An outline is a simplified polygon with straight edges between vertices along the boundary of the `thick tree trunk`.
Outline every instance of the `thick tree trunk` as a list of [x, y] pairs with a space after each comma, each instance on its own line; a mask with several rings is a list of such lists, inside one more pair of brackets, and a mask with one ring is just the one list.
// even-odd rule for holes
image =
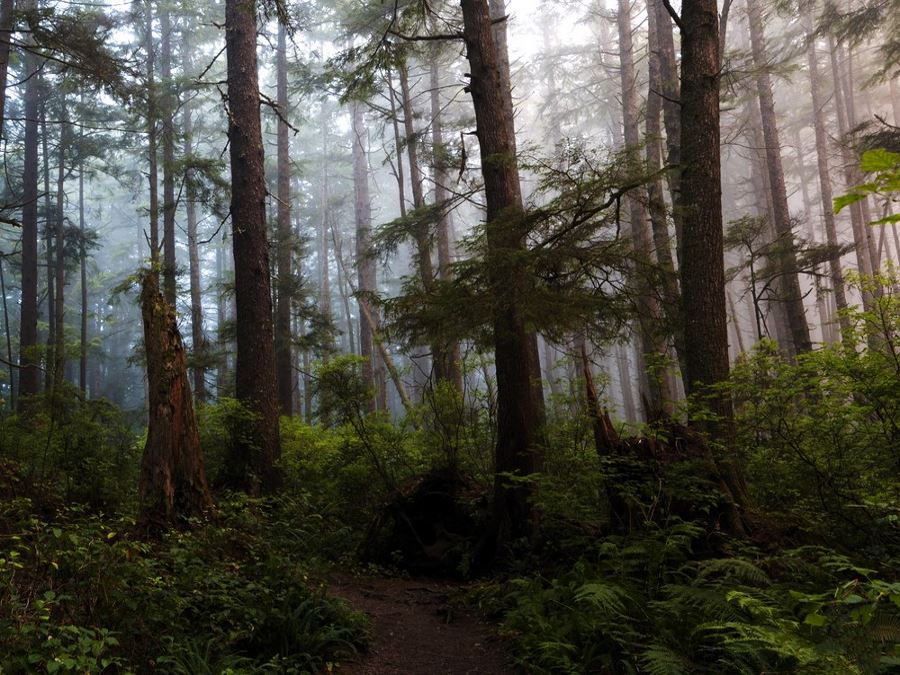
[[794, 238], [788, 205], [781, 154], [781, 148], [774, 104], [774, 98], [770, 76], [766, 69], [768, 65], [761, 13], [758, 4], [758, 0], [747, 0], [750, 39], [754, 65], [757, 70], [756, 80], [765, 146], [765, 154], [774, 214], [774, 228], [780, 242], [777, 260], [781, 275], [782, 301], [786, 309], [794, 350], [798, 353], [809, 352], [812, 348], [797, 270], [797, 262], [794, 247]]
[[471, 74], [470, 89], [473, 98], [487, 205], [486, 221], [489, 280], [495, 304], [493, 324], [497, 386], [498, 437], [495, 456], [494, 526], [481, 547], [482, 560], [488, 560], [501, 551], [504, 544], [530, 533], [532, 519], [531, 490], [527, 484], [508, 477], [530, 475], [541, 462], [537, 443], [539, 422], [532, 382], [541, 375], [533, 369], [532, 349], [537, 343], [526, 329], [520, 306], [531, 285], [516, 257], [525, 249], [522, 204], [509, 99], [502, 86], [491, 18], [486, 0], [462, 0], [464, 37]]
[[229, 141], [232, 183], [231, 208], [235, 273], [236, 326], [237, 348], [235, 375], [235, 395], [254, 415], [251, 432], [244, 437], [250, 442], [236, 442], [228, 462], [231, 483], [253, 492], [270, 492], [280, 484], [280, 477], [277, 465], [281, 455], [276, 385], [273, 320], [265, 206], [266, 191], [261, 130], [256, 47], [256, 6], [254, 0], [226, 0], [226, 45], [229, 115]]
[[[720, 75], [718, 14], [715, 0], [684, 0], [681, 17], [682, 53], [681, 125], [683, 233], [683, 262], [681, 270], [681, 283], [685, 321], [685, 385], [687, 393], [706, 396], [708, 406], [720, 419], [713, 425], [691, 420], [693, 426], [704, 426], [713, 437], [730, 448], [733, 442], [733, 403], [726, 393], [709, 389], [728, 379], [729, 371], [721, 193], [720, 154], [719, 84]], [[744, 525], [739, 508], [747, 502], [742, 472], [735, 460], [721, 464], [724, 494], [733, 501], [730, 526], [735, 531], [744, 532]]]
[[138, 529], [147, 534], [156, 535], [175, 525], [184, 524], [189, 517], [200, 515], [213, 505], [206, 479], [197, 424], [188, 381], [185, 353], [173, 308], [166, 303], [159, 291], [155, 272], [144, 273], [142, 282], [141, 305], [144, 328], [144, 341], [149, 389], [149, 418], [147, 438], [141, 462], [139, 493]]
[[161, 108], [163, 159], [163, 274], [164, 296], [169, 304], [175, 308], [177, 296], [176, 273], [176, 254], [175, 221], [176, 209], [175, 186], [175, 140], [174, 117], [177, 104], [172, 77], [172, 25], [168, 2], [164, 0], [159, 5], [160, 35], [160, 65], [163, 94], [161, 98]]
[[[39, 392], [37, 329], [38, 310], [37, 301], [38, 263], [38, 191], [39, 169], [38, 163], [40, 83], [37, 75], [40, 65], [38, 57], [26, 50], [24, 57], [26, 78], [24, 96], [24, 110], [25, 124], [22, 202], [22, 269], [21, 274], [20, 349], [19, 362], [20, 366], [18, 403], [20, 412], [25, 410], [30, 398]], [[36, 4], [32, 1], [27, 4], [32, 10]]]
[[279, 24], [277, 50], [277, 102], [279, 113], [277, 124], [277, 190], [278, 194], [277, 219], [277, 296], [275, 327], [276, 357], [276, 373], [278, 380], [278, 400], [281, 414], [290, 416], [292, 412], [293, 389], [292, 362], [291, 309], [294, 292], [292, 261], [292, 251], [294, 242], [291, 218], [291, 172], [289, 150], [289, 130], [287, 122], [288, 109], [286, 28]]

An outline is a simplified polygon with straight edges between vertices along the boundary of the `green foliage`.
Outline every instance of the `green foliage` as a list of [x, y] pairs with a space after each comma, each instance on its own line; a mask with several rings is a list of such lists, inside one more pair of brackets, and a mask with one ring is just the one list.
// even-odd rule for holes
[[783, 359], [774, 343], [764, 341], [735, 365], [732, 380], [737, 412], [738, 444], [746, 459], [752, 489], [761, 508], [771, 512], [790, 511], [790, 517], [799, 527], [845, 545], [897, 545], [900, 541], [898, 525], [900, 488], [896, 466], [896, 449], [900, 440], [900, 356], [895, 341], [900, 332], [900, 307], [890, 279], [885, 278], [885, 291], [868, 313], [853, 308], [846, 313], [852, 328], [843, 336], [847, 345], [869, 344], [865, 350], [835, 345], [798, 357], [796, 364]]
[[493, 601], [505, 614], [504, 624], [517, 641], [517, 660], [528, 672], [541, 673], [757, 673], [766, 671], [824, 673], [873, 672], [894, 661], [898, 619], [896, 585], [865, 576], [844, 557], [826, 549], [797, 549], [770, 558], [751, 548], [726, 557], [703, 557], [710, 533], [688, 522], [620, 537], [609, 537], [594, 545], [571, 569], [555, 579], [516, 579], [492, 590]]
[[[863, 151], [860, 162], [860, 169], [867, 174], [874, 174], [868, 182], [855, 186], [846, 194], [834, 199], [834, 210], [836, 214], [847, 206], [865, 199], [870, 195], [887, 197], [900, 193], [900, 153], [890, 151], [882, 147]], [[877, 220], [871, 224], [882, 225], [900, 222], [900, 214], [890, 214]]]
[[260, 501], [239, 497], [221, 500], [218, 520], [198, 523], [192, 532], [173, 533], [155, 545], [134, 540], [127, 535], [133, 524], [128, 517], [103, 517], [75, 509], [59, 509], [45, 520], [33, 515], [29, 500], [2, 501], [0, 527], [9, 534], [0, 541], [0, 671], [98, 672], [111, 666], [124, 671], [159, 668], [169, 672], [261, 672], [320, 673], [333, 658], [353, 653], [363, 641], [363, 621], [341, 603], [324, 595], [305, 560], [316, 540], [303, 526], [314, 516], [305, 500]]
[[82, 401], [74, 390], [66, 387], [56, 392], [53, 400], [42, 398], [35, 401], [27, 417], [14, 415], [0, 421], [0, 457], [15, 461], [23, 467], [21, 479], [29, 486], [39, 487], [48, 499], [90, 504], [99, 508], [115, 508], [133, 499], [140, 451], [138, 440], [121, 410], [103, 400]]

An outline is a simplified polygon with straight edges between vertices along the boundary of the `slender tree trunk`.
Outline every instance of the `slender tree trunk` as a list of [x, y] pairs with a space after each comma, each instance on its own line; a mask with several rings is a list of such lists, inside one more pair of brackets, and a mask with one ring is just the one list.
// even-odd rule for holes
[[[677, 275], [672, 254], [672, 246], [669, 234], [667, 212], [661, 179], [655, 178], [648, 184], [648, 207], [651, 223], [655, 256], [663, 279], [664, 312], [669, 332], [672, 336], [677, 357], [683, 361], [684, 344], [680, 329], [680, 315], [681, 301]], [[648, 61], [649, 79], [646, 112], [646, 157], [649, 168], [654, 171], [662, 168], [662, 130], [660, 124], [664, 100], [658, 33], [659, 29], [654, 0], [647, 0], [649, 50]]]
[[[650, 0], [655, 17], [655, 50], [659, 60], [659, 64], [663, 119], [666, 137], [666, 162], [670, 169], [667, 173], [673, 219], [676, 235], [676, 246], [679, 268], [681, 264], [682, 211], [680, 207], [681, 158], [680, 143], [681, 134], [680, 103], [680, 81], [678, 73], [671, 19], [661, 0]], [[679, 355], [683, 372], [685, 367], [681, 353]]]
[[286, 26], [278, 25], [277, 59], [277, 102], [279, 113], [277, 124], [277, 190], [278, 194], [277, 219], [277, 296], [275, 328], [276, 354], [276, 372], [278, 379], [278, 397], [281, 414], [290, 416], [292, 412], [293, 386], [292, 367], [291, 307], [294, 294], [292, 251], [294, 243], [291, 219], [291, 173], [289, 149], [287, 74]]
[[145, 48], [147, 56], [146, 68], [147, 98], [147, 126], [149, 163], [148, 178], [149, 184], [150, 256], [151, 264], [154, 268], [159, 262], [159, 212], [158, 189], [158, 106], [155, 79], [155, 43], [153, 33], [153, 12], [151, 0], [145, 0]]
[[793, 233], [787, 198], [771, 80], [766, 69], [768, 65], [761, 13], [758, 4], [758, 0], [747, 0], [751, 47], [754, 65], [757, 70], [756, 78], [765, 147], [765, 154], [774, 211], [774, 227], [779, 240], [777, 262], [781, 275], [781, 288], [784, 296], [781, 300], [785, 306], [794, 348], [797, 353], [809, 352], [812, 348], [798, 275]]
[[514, 129], [511, 125], [510, 98], [503, 88], [490, 14], [486, 0], [462, 0], [464, 35], [471, 76], [469, 88], [473, 98], [487, 205], [486, 221], [489, 281], [495, 304], [493, 327], [497, 389], [498, 437], [495, 458], [494, 526], [481, 547], [482, 560], [491, 560], [505, 544], [530, 532], [533, 514], [528, 483], [510, 480], [508, 475], [521, 476], [531, 474], [541, 464], [537, 445], [539, 420], [532, 382], [541, 375], [533, 369], [532, 349], [536, 342], [526, 329], [520, 306], [530, 284], [516, 258], [525, 249], [521, 191], [516, 163]]
[[[629, 214], [632, 243], [637, 264], [638, 288], [638, 320], [643, 362], [640, 376], [641, 382], [651, 409], [643, 411], [647, 420], [653, 419], [658, 413], [670, 407], [674, 397], [668, 387], [669, 380], [663, 371], [648, 372], [648, 368], [654, 360], [667, 360], [666, 340], [661, 330], [662, 311], [646, 279], [649, 268], [654, 264], [652, 251], [653, 247], [646, 208], [647, 192], [639, 188], [626, 198]], [[634, 164], [639, 165], [638, 150], [640, 146], [636, 76], [633, 53], [632, 31], [629, 0], [618, 0], [617, 23], [618, 28], [623, 131], [626, 152], [630, 154]]]
[[11, 50], [13, 19], [15, 0], [0, 0], [0, 138], [5, 137], [5, 113], [6, 91], [8, 76], [8, 68]]
[[88, 297], [87, 274], [87, 253], [85, 243], [86, 228], [85, 223], [84, 164], [83, 160], [79, 170], [79, 229], [81, 237], [80, 258], [80, 287], [81, 297], [80, 332], [79, 384], [82, 396], [87, 398], [88, 348]]
[[[329, 324], [333, 321], [332, 302], [330, 282], [329, 257], [330, 203], [330, 190], [328, 166], [329, 152], [327, 133], [327, 121], [324, 110], [321, 121], [322, 143], [322, 159], [321, 221], [318, 232], [319, 256], [319, 309]], [[323, 355], [323, 361], [327, 362], [333, 345], [329, 345]]]
[[343, 240], [337, 232], [333, 222], [331, 224], [331, 233], [332, 243], [338, 265], [336, 270], [337, 274], [338, 288], [346, 326], [347, 344], [347, 353], [352, 354], [357, 354], [354, 328], [352, 314], [350, 308], [350, 295], [347, 289], [347, 283], [350, 279], [345, 279], [343, 257]]
[[[845, 102], [837, 49], [833, 37], [829, 35], [829, 48], [833, 82], [833, 92], [845, 182], [847, 188], [858, 184], [857, 161], [845, 139], [850, 130]], [[870, 279], [873, 275], [872, 258], [869, 251], [869, 228], [864, 216], [861, 204], [857, 202], [849, 206], [850, 214], [859, 273]], [[864, 289], [862, 293], [863, 308], [867, 310], [872, 309], [873, 299], [871, 292]]]
[[[20, 413], [25, 411], [29, 398], [37, 394], [39, 386], [37, 332], [38, 307], [37, 302], [38, 264], [38, 189], [39, 171], [38, 164], [40, 83], [37, 75], [40, 65], [38, 57], [26, 50], [23, 58], [26, 77], [24, 96], [24, 115], [25, 119], [22, 203], [22, 252], [20, 330], [19, 342], [20, 348], [19, 361], [20, 365], [18, 403]], [[36, 8], [36, 1], [30, 0], [27, 6], [31, 9]]]
[[176, 209], [175, 186], [175, 141], [174, 118], [177, 103], [172, 76], [172, 24], [167, 0], [163, 0], [159, 5], [160, 35], [160, 65], [163, 94], [161, 100], [161, 109], [163, 160], [163, 277], [164, 295], [167, 301], [172, 307], [176, 306], [177, 295], [176, 274], [176, 254], [175, 221]]
[[[823, 221], [827, 243], [835, 248], [839, 245], [833, 208], [833, 198], [829, 160], [827, 131], [825, 126], [824, 111], [825, 100], [822, 93], [821, 88], [816, 41], [810, 21], [807, 25], [807, 54], [812, 102], [812, 110], [816, 149], [817, 165]], [[830, 277], [842, 335], [846, 334], [850, 327], [848, 318], [839, 312], [848, 307], [840, 259], [835, 257], [829, 261]]]
[[54, 349], [56, 342], [56, 319], [54, 250], [55, 214], [52, 202], [53, 196], [50, 187], [50, 164], [49, 135], [47, 123], [47, 98], [46, 85], [41, 75], [39, 75], [42, 89], [41, 98], [41, 131], [43, 186], [43, 230], [45, 249], [45, 273], [47, 288], [47, 322], [48, 328], [45, 341], [44, 370], [44, 390], [48, 391], [52, 388], [55, 371]]
[[219, 399], [227, 395], [228, 389], [227, 384], [228, 380], [227, 373], [227, 359], [226, 355], [227, 347], [223, 332], [226, 321], [226, 312], [224, 291], [225, 277], [225, 254], [224, 241], [216, 245], [216, 285], [217, 289], [216, 308], [216, 319], [219, 342], [218, 348], [220, 352], [217, 361], [216, 383], [217, 395]]
[[[206, 373], [208, 346], [203, 324], [203, 311], [200, 260], [198, 242], [197, 198], [194, 173], [190, 166], [193, 161], [194, 146], [193, 107], [191, 96], [186, 96], [183, 106], [183, 154], [188, 163], [184, 173], [185, 191], [185, 209], [189, 265], [189, 274], [193, 368], [194, 396], [198, 402], [206, 401], [208, 395], [206, 385]], [[190, 39], [191, 29], [185, 29], [182, 36], [183, 54], [183, 70], [186, 75], [192, 76], [193, 70], [192, 47]]]
[[55, 316], [56, 331], [54, 349], [53, 378], [53, 385], [55, 390], [63, 383], [65, 375], [66, 354], [65, 335], [65, 263], [65, 180], [66, 172], [65, 167], [66, 157], [71, 131], [69, 124], [64, 121], [61, 125], [58, 153], [58, 165], [56, 196], [55, 223], [55, 284], [56, 288], [55, 305], [51, 310]]
[[280, 481], [277, 463], [281, 455], [276, 387], [274, 336], [265, 206], [266, 189], [264, 169], [256, 48], [256, 5], [254, 0], [226, 0], [226, 45], [229, 115], [229, 141], [232, 183], [231, 207], [235, 277], [237, 355], [236, 362], [236, 396], [255, 416], [249, 437], [253, 445], [237, 442], [229, 462], [232, 482], [253, 492], [269, 492], [276, 488]]
[[[370, 302], [371, 294], [377, 292], [375, 262], [372, 256], [371, 245], [371, 203], [368, 180], [367, 149], [367, 133], [362, 102], [353, 102], [352, 107], [352, 147], [354, 194], [354, 210], [356, 229], [356, 240], [357, 300], [360, 310], [360, 354], [365, 360], [362, 366], [362, 378], [366, 388], [372, 391], [373, 395], [367, 402], [367, 412], [373, 412], [377, 407], [376, 372], [376, 356], [374, 348], [373, 337], [378, 328]], [[363, 317], [364, 312], [373, 318], [373, 325]]]
[[[447, 203], [449, 199], [449, 193], [446, 187], [450, 181], [447, 165], [447, 150], [443, 136], [443, 117], [440, 100], [440, 78], [438, 64], [438, 53], [436, 45], [431, 55], [430, 74], [430, 91], [433, 167], [435, 188], [434, 193], [435, 203], [439, 205]], [[452, 278], [450, 270], [451, 260], [451, 214], [448, 208], [442, 207], [437, 224], [437, 244], [440, 280], [448, 283]], [[459, 392], [463, 390], [463, 385], [459, 342], [449, 341], [445, 350], [447, 378]]]
[[213, 505], [206, 479], [198, 429], [188, 382], [185, 352], [177, 326], [174, 309], [166, 303], [159, 291], [155, 273], [151, 272], [144, 275], [141, 297], [149, 391], [149, 420], [147, 438], [141, 462], [139, 493], [138, 529], [155, 536], [175, 525], [184, 525], [189, 517], [200, 515]]

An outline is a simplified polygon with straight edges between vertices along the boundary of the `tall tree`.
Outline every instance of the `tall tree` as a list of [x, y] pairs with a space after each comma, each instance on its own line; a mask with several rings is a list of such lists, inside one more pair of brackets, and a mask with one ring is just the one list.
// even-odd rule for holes
[[354, 189], [354, 212], [356, 228], [356, 260], [358, 292], [357, 300], [360, 307], [360, 354], [365, 360], [362, 367], [362, 376], [365, 386], [372, 391], [373, 395], [367, 402], [367, 408], [371, 411], [375, 410], [377, 397], [375, 390], [375, 358], [373, 337], [378, 328], [374, 323], [374, 311], [368, 294], [376, 292], [376, 271], [371, 249], [371, 207], [366, 152], [367, 130], [365, 126], [363, 104], [355, 101], [352, 105], [352, 124], [351, 135]]
[[[681, 283], [684, 313], [685, 363], [685, 385], [687, 393], [706, 395], [709, 405], [720, 421], [706, 426], [712, 435], [729, 444], [733, 435], [733, 408], [729, 395], [711, 388], [727, 380], [729, 373], [727, 315], [726, 311], [721, 186], [719, 88], [720, 73], [719, 26], [716, 0], [684, 0], [679, 21], [682, 39], [681, 102], [681, 205], [683, 217]], [[732, 463], [722, 472], [723, 490], [733, 501], [731, 525], [735, 530], [743, 530], [743, 522], [737, 507], [746, 502], [745, 491], [739, 467]], [[693, 419], [691, 424], [705, 426]]]
[[173, 28], [169, 6], [169, 0], [162, 0], [159, 7], [160, 41], [160, 67], [162, 94], [160, 101], [161, 136], [163, 160], [163, 282], [165, 299], [172, 307], [176, 305], [177, 288], [176, 283], [175, 219], [176, 211], [175, 182], [175, 138], [174, 117], [177, 105], [172, 76], [172, 64], [173, 60], [172, 39]]
[[280, 454], [271, 291], [265, 204], [266, 191], [261, 130], [256, 47], [257, 24], [255, 0], [226, 0], [225, 11], [229, 127], [228, 131], [232, 182], [231, 209], [235, 283], [237, 351], [235, 381], [236, 396], [254, 415], [251, 432], [237, 440], [229, 457], [228, 480], [253, 492], [273, 490], [280, 483], [277, 465]]
[[279, 24], [278, 32], [276, 65], [277, 77], [276, 93], [278, 110], [277, 133], [277, 256], [277, 298], [275, 328], [276, 356], [276, 372], [278, 380], [278, 398], [281, 414], [291, 416], [293, 409], [293, 381], [291, 327], [291, 308], [293, 297], [292, 251], [294, 242], [291, 219], [291, 172], [289, 150], [287, 71], [287, 30], [283, 24]]
[[[22, 202], [22, 254], [20, 332], [20, 365], [18, 406], [21, 412], [28, 404], [28, 397], [36, 395], [39, 390], [37, 339], [38, 300], [37, 296], [38, 264], [37, 232], [38, 226], [38, 189], [39, 171], [38, 164], [40, 84], [37, 76], [40, 66], [40, 59], [30, 50], [25, 50], [23, 60], [26, 77], [24, 96], [24, 113], [25, 121]], [[36, 0], [29, 0], [27, 7], [32, 11], [36, 9]]]
[[482, 548], [482, 555], [488, 557], [500, 551], [497, 547], [530, 532], [532, 509], [528, 484], [514, 478], [533, 473], [539, 463], [537, 407], [532, 391], [533, 379], [541, 376], [532, 367], [532, 339], [526, 327], [521, 308], [530, 282], [518, 260], [525, 247], [522, 199], [516, 157], [510, 100], [503, 87], [488, 0], [461, 0], [465, 44], [470, 68], [470, 90], [474, 106], [486, 201], [487, 260], [490, 288], [494, 300], [493, 333], [497, 387], [498, 434], [495, 456], [493, 527]]
[[780, 269], [780, 286], [784, 297], [780, 298], [785, 307], [794, 350], [798, 353], [809, 352], [812, 348], [799, 280], [791, 219], [788, 204], [781, 153], [781, 148], [771, 80], [768, 70], [769, 65], [759, 0], [747, 0], [747, 10], [753, 63], [756, 70], [756, 83], [763, 130], [766, 163], [772, 200], [774, 221], [773, 225], [779, 240], [777, 263]]
[[[640, 371], [643, 393], [652, 410], [644, 410], [646, 418], [650, 419], [672, 401], [674, 397], [669, 387], [670, 379], [663, 374], [647, 372], [652, 362], [667, 359], [666, 341], [661, 328], [661, 312], [658, 301], [646, 280], [650, 265], [654, 262], [653, 245], [646, 206], [647, 194], [643, 189], [637, 189], [625, 200], [628, 206], [632, 244], [637, 264], [637, 277], [642, 280], [637, 285], [638, 326], [641, 344], [642, 367]], [[619, 49], [623, 134], [625, 147], [634, 165], [640, 165], [639, 152], [640, 140], [636, 74], [633, 51], [631, 12], [629, 0], [618, 0], [617, 20]]]
[[[833, 199], [829, 161], [828, 141], [824, 112], [825, 100], [822, 91], [815, 32], [814, 32], [811, 19], [806, 19], [807, 54], [808, 72], [812, 102], [812, 118], [814, 130], [818, 176], [822, 209], [822, 216], [827, 242], [831, 247], [839, 246], [833, 208]], [[839, 311], [847, 309], [847, 302], [843, 276], [839, 257], [833, 257], [829, 262], [829, 268], [833, 293], [843, 334], [850, 328], [848, 318]]]
[[[192, 167], [194, 147], [193, 101], [191, 96], [187, 96], [183, 104], [182, 115], [183, 151], [186, 162], [184, 174], [186, 227], [189, 261], [189, 281], [193, 362], [193, 394], [199, 402], [207, 399], [206, 382], [206, 365], [208, 346], [203, 324], [203, 313], [200, 260], [198, 242], [197, 194], [194, 171]], [[186, 75], [193, 72], [192, 48], [190, 37], [193, 26], [187, 26], [182, 35], [183, 69]]]

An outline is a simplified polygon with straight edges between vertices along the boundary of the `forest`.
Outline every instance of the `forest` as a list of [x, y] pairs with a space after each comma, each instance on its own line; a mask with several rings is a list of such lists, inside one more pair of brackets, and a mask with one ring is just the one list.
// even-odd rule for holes
[[900, 0], [0, 0], [0, 673], [633, 674], [900, 673]]

